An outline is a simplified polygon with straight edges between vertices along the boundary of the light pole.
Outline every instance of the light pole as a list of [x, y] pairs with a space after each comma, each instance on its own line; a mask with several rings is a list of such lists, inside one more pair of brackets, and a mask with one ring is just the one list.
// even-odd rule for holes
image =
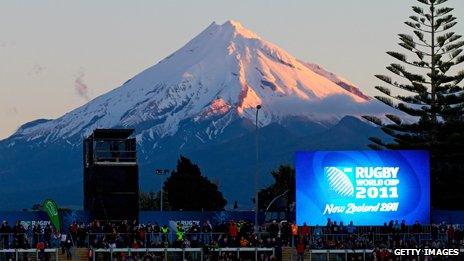
[[[160, 196], [160, 212], [164, 211], [163, 210], [163, 184], [161, 181]], [[156, 175], [160, 176], [165, 175], [169, 173], [169, 170], [167, 169], [156, 169], [155, 172]]]
[[258, 115], [259, 111], [262, 107], [261, 105], [257, 105], [256, 108], [256, 118], [255, 122], [256, 128], [256, 170], [254, 183], [255, 195], [255, 218], [254, 231], [257, 236], [259, 231], [258, 221], [259, 203], [258, 195], [259, 193], [259, 188], [258, 190], [259, 184], [259, 134]]

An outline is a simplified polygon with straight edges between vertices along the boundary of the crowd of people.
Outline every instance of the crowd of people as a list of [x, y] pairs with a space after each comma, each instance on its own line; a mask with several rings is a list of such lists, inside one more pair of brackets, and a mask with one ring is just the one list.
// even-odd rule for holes
[[278, 256], [284, 246], [294, 247], [300, 252], [309, 249], [378, 249], [372, 253], [383, 253], [379, 249], [412, 248], [423, 247], [434, 248], [453, 247], [460, 248], [464, 241], [464, 233], [461, 226], [441, 224], [437, 225], [423, 226], [417, 222], [411, 225], [397, 221], [390, 221], [381, 226], [370, 227], [356, 226], [351, 222], [346, 225], [342, 222], [338, 222], [328, 219], [327, 224], [323, 226], [309, 226], [305, 224], [298, 226], [293, 222], [279, 221], [274, 220], [261, 226], [258, 233], [254, 233], [254, 224], [247, 221], [229, 221], [213, 225], [207, 220], [201, 223], [197, 222], [190, 222], [185, 225], [181, 222], [161, 225], [155, 222], [142, 224], [125, 221], [117, 223], [100, 221], [94, 221], [88, 224], [74, 222], [67, 230], [66, 234], [56, 233], [50, 224], [43, 226], [36, 224], [25, 229], [19, 220], [12, 227], [5, 220], [0, 227], [0, 248], [35, 248], [40, 244], [44, 247], [56, 248], [61, 247], [65, 251], [74, 246], [92, 249], [101, 248], [161, 248], [170, 247], [189, 248], [202, 247], [207, 251], [214, 248], [241, 247], [257, 247], [272, 248]]

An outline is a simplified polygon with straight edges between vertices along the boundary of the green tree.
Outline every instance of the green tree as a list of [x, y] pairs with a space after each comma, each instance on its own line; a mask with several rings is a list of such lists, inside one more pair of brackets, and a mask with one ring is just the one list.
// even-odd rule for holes
[[206, 177], [202, 176], [200, 169], [197, 165], [192, 163], [191, 160], [182, 156], [178, 159], [176, 170], [174, 170], [164, 183], [164, 190], [166, 193], [169, 204], [172, 210], [185, 210], [198, 211], [202, 210], [206, 211], [223, 210], [227, 202], [224, 198], [222, 194], [218, 189], [217, 185], [209, 181]]
[[[463, 198], [462, 186], [464, 186], [462, 175], [464, 153], [464, 96], [462, 84], [464, 73], [462, 69], [464, 41], [460, 40], [462, 36], [450, 31], [457, 23], [456, 18], [452, 14], [453, 8], [442, 6], [448, 0], [417, 0], [419, 4], [411, 8], [414, 13], [405, 24], [412, 29], [412, 34], [399, 34], [399, 46], [406, 50], [410, 55], [392, 51], [386, 53], [398, 61], [386, 67], [393, 77], [385, 75], [375, 75], [378, 79], [382, 81], [385, 85], [374, 87], [383, 94], [376, 97], [378, 100], [404, 113], [400, 116], [391, 114], [385, 115], [386, 120], [371, 116], [364, 116], [364, 118], [380, 126], [384, 132], [392, 137], [393, 142], [387, 142], [375, 137], [369, 138], [373, 143], [369, 146], [374, 149], [424, 149], [430, 151], [431, 158], [432, 190], [432, 206], [449, 208], [453, 207], [455, 200]], [[407, 120], [404, 115], [409, 115]]]
[[259, 191], [259, 208], [263, 210], [267, 209], [272, 201], [272, 206], [268, 209], [283, 211], [287, 209], [289, 205], [295, 202], [295, 169], [289, 165], [281, 165], [275, 170], [270, 173], [274, 179], [274, 183], [268, 187]]

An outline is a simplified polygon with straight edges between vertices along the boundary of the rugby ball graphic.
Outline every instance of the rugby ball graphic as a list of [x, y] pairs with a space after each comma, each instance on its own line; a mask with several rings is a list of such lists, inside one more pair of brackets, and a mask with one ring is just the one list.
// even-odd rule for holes
[[350, 179], [345, 172], [344, 172], [336, 167], [329, 167], [325, 168], [325, 173], [327, 177], [330, 187], [337, 193], [342, 196], [353, 196], [354, 194], [354, 187]]

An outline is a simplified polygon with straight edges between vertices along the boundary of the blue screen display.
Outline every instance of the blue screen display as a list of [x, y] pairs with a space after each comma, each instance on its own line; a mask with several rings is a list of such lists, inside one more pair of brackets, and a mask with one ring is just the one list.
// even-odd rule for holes
[[425, 151], [330, 151], [296, 152], [296, 216], [297, 222], [300, 226], [305, 222], [309, 225], [325, 225], [328, 219], [346, 224], [353, 220], [355, 225], [380, 225], [391, 220], [405, 220], [408, 225], [418, 221], [423, 224], [430, 222], [430, 190], [429, 153]]

